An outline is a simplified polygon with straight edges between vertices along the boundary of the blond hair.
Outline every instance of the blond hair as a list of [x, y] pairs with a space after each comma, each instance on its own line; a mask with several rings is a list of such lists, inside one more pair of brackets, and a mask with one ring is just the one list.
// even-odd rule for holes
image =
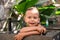
[[35, 7], [31, 7], [26, 10], [26, 11], [33, 10], [31, 11], [39, 14], [39, 12], [37, 8]]

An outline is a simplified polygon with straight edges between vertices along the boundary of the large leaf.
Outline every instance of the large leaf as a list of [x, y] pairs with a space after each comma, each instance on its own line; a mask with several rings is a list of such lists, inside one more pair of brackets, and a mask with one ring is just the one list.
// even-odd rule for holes
[[58, 10], [57, 8], [56, 15], [60, 15], [60, 7]]
[[15, 9], [17, 10], [19, 14], [23, 12], [23, 14], [26, 10], [28, 8], [34, 5], [35, 5], [35, 2], [36, 4], [38, 0], [25, 0], [21, 1], [18, 5], [15, 5]]
[[41, 7], [39, 9], [41, 14], [48, 16], [50, 16], [53, 12], [54, 14], [55, 8], [55, 6], [51, 5], [47, 5], [49, 6]]

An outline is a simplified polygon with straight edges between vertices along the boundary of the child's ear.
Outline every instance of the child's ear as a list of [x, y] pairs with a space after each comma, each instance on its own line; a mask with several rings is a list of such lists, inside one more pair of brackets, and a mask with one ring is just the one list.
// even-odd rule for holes
[[25, 15], [23, 18], [23, 26], [26, 27], [25, 19]]
[[23, 18], [24, 22], [25, 20], [25, 15]]
[[40, 17], [39, 20], [40, 22]]
[[23, 17], [24, 22], [26, 22], [26, 16]]
[[25, 15], [23, 14], [22, 18], [23, 16], [23, 20], [25, 20]]
[[39, 19], [39, 24], [40, 22], [40, 17]]

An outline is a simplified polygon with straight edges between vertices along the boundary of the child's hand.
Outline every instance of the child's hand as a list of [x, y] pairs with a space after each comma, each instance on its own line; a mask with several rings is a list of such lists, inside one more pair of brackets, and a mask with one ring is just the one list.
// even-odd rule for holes
[[17, 40], [21, 40], [25, 37], [30, 35], [41, 34], [37, 31], [32, 31], [30, 32], [20, 33], [15, 36], [14, 39]]
[[37, 27], [37, 31], [41, 33], [46, 33], [46, 28], [42, 27]]
[[23, 36], [23, 32], [22, 34], [18, 33], [18, 34], [14, 36], [14, 40], [22, 40]]
[[20, 40], [20, 39], [19, 35], [15, 35], [17, 36], [14, 36], [14, 40]]

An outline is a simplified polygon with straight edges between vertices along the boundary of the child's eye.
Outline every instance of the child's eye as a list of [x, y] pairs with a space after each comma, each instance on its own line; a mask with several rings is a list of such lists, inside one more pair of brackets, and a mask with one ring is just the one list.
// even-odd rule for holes
[[32, 17], [27, 17], [30, 19]]
[[34, 17], [34, 19], [37, 19], [37, 17]]

